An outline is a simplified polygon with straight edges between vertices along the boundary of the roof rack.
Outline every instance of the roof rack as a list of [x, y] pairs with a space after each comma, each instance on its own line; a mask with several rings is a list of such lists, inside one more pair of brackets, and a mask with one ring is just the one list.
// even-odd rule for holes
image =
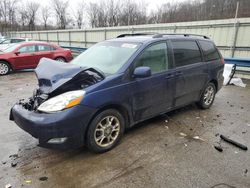
[[119, 38], [131, 36], [137, 36], [150, 35], [155, 35], [158, 33], [135, 33], [131, 34], [122, 34], [117, 36], [117, 38]]
[[172, 33], [135, 33], [131, 34], [122, 34], [117, 36], [117, 38], [127, 37], [132, 36], [138, 36], [149, 35], [153, 35], [153, 38], [161, 38], [168, 35], [174, 35], [172, 36], [177, 35], [187, 37], [193, 36], [198, 37], [200, 37], [206, 39], [210, 39], [210, 38], [204, 35], [192, 34], [188, 34]]
[[204, 35], [192, 34], [181, 34], [175, 33], [171, 33], [169, 34], [157, 34], [152, 37], [155, 38], [160, 38], [164, 36], [165, 35], [181, 35], [185, 37], [188, 37], [193, 36], [205, 38], [205, 39], [209, 39], [210, 38]]

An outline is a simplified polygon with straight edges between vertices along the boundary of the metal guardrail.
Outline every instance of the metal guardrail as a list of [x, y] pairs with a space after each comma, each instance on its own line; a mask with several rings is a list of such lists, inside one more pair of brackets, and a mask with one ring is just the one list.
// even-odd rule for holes
[[230, 64], [235, 64], [236, 66], [243, 67], [250, 67], [250, 59], [244, 58], [245, 59], [241, 58], [224, 58], [225, 62], [225, 63]]
[[84, 52], [87, 48], [73, 47], [65, 46], [61, 46], [62, 48], [69, 49], [73, 52], [76, 53], [80, 53]]

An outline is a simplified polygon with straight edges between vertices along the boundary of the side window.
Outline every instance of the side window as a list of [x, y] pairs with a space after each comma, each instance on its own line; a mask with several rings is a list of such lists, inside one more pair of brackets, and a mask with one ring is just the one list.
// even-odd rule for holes
[[51, 51], [51, 47], [47, 45], [38, 45], [38, 51]]
[[199, 41], [201, 47], [203, 51], [205, 61], [210, 61], [218, 59], [220, 59], [220, 56], [218, 51], [215, 47], [215, 46], [212, 42], [206, 41]]
[[166, 43], [159, 43], [149, 47], [145, 50], [142, 53], [135, 61], [134, 64], [135, 69], [137, 67], [143, 66], [150, 67], [152, 72], [152, 74], [160, 72], [162, 72], [168, 69], [168, 60], [167, 51], [167, 47]]
[[174, 54], [175, 66], [178, 67], [192, 64], [197, 63], [202, 61], [201, 56], [201, 54], [198, 46], [196, 42], [194, 41], [189, 41], [187, 40], [183, 41], [179, 40], [177, 41], [172, 41], [173, 50]]
[[36, 51], [35, 46], [36, 45], [28, 45], [30, 46], [25, 46], [20, 48], [19, 51], [21, 53], [26, 53], [35, 52]]

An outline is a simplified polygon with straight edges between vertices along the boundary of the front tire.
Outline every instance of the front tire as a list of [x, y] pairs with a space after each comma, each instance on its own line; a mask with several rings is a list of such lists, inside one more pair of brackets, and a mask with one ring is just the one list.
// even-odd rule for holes
[[214, 101], [215, 96], [216, 92], [216, 88], [214, 84], [211, 81], [210, 84], [209, 82], [203, 91], [199, 102], [198, 101], [198, 106], [203, 109], [207, 109], [210, 108]]
[[89, 150], [90, 150], [96, 153], [101, 153], [106, 152], [112, 149], [117, 145], [123, 134], [125, 129], [125, 121], [122, 115], [116, 110], [112, 109], [108, 109], [103, 111], [96, 116], [92, 121], [89, 126], [87, 133], [86, 140], [86, 144]]
[[0, 61], [0, 76], [5, 75], [6, 75], [10, 72], [10, 68], [11, 69], [9, 64], [8, 63], [4, 61]]

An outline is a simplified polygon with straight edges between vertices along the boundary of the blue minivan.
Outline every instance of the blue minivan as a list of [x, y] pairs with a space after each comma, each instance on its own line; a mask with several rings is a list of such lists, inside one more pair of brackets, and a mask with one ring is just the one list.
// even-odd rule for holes
[[142, 121], [195, 102], [203, 109], [209, 108], [212, 104], [216, 93], [222, 88], [224, 61], [214, 43], [206, 36], [183, 34], [125, 34], [116, 38], [98, 43], [85, 51], [69, 63], [60, 63], [45, 58], [41, 60], [35, 71], [38, 79], [38, 86], [30, 99], [22, 99], [13, 106], [10, 113], [10, 118], [20, 127], [39, 140], [39, 145], [52, 148], [78, 147], [84, 145], [94, 152], [105, 152], [115, 147], [121, 138], [125, 130]]

